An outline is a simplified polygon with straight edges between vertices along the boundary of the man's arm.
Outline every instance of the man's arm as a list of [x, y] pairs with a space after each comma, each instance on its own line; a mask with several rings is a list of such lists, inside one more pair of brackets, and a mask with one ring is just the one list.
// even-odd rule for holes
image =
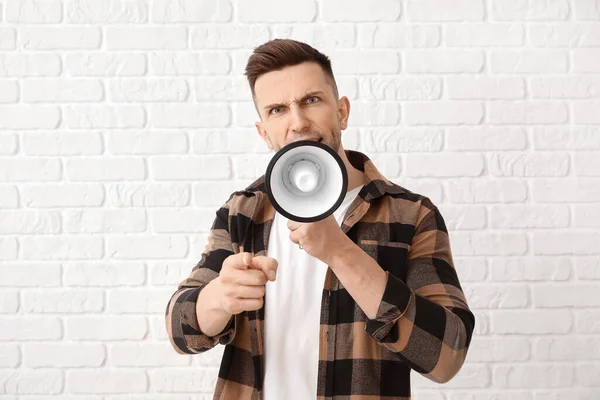
[[352, 242], [342, 251], [331, 266], [339, 280], [367, 316], [366, 331], [378, 342], [394, 353], [419, 373], [436, 382], [447, 382], [458, 373], [464, 362], [474, 329], [475, 319], [468, 306], [454, 267], [447, 230], [443, 219], [437, 208], [427, 199], [422, 204], [408, 256], [406, 282], [382, 269], [377, 262]]
[[166, 309], [165, 322], [169, 339], [175, 350], [181, 354], [191, 354], [204, 352], [214, 347], [218, 344], [227, 344], [231, 342], [235, 334], [235, 318], [231, 315], [220, 312], [214, 302], [215, 297], [213, 293], [217, 284], [215, 280], [218, 276], [225, 259], [234, 253], [228, 226], [229, 207], [227, 203], [218, 210], [209, 235], [208, 241], [200, 261], [192, 270], [188, 278], [182, 281], [170, 299]]

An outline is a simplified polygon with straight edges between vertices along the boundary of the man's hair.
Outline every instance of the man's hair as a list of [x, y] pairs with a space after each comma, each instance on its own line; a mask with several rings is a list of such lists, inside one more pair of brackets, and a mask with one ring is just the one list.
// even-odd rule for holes
[[262, 75], [269, 72], [283, 69], [284, 67], [297, 65], [306, 62], [315, 62], [319, 64], [325, 74], [327, 81], [331, 84], [335, 98], [339, 97], [338, 90], [333, 73], [330, 59], [326, 56], [308, 44], [291, 39], [274, 39], [255, 48], [253, 53], [248, 60], [245, 71], [251, 90], [253, 98], [255, 98], [255, 81]]

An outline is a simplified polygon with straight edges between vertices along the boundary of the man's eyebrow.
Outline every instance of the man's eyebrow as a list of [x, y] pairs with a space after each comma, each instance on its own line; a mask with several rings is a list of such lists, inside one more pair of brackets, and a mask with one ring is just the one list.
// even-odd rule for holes
[[[323, 96], [324, 92], [320, 90], [315, 91], [308, 92], [300, 99], [303, 100], [311, 96], [319, 95]], [[279, 107], [285, 105], [282, 103], [273, 103], [263, 107], [263, 110], [268, 110], [272, 108]]]

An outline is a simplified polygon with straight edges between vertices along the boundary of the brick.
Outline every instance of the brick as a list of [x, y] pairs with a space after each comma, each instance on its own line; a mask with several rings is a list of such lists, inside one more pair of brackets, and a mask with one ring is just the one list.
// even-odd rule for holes
[[[232, 3], [228, 0], [216, 2], [208, 0], [199, 1], [187, 0], [157, 0], [152, 5], [152, 22], [165, 23], [181, 23], [204, 22], [225, 22], [230, 21], [233, 13]], [[240, 16], [243, 13], [239, 10], [237, 10]]]
[[402, 167], [401, 160], [397, 155], [383, 154], [379, 154], [370, 158], [377, 167], [382, 174], [391, 178], [396, 178], [400, 177], [402, 171]]
[[32, 313], [93, 313], [101, 312], [104, 307], [104, 293], [100, 291], [93, 291], [88, 289], [82, 290], [72, 290], [34, 289], [26, 289], [22, 291], [23, 305], [22, 307], [25, 312]]
[[[576, 278], [580, 280], [600, 280], [600, 266], [598, 258], [593, 256], [591, 257], [576, 257], [575, 262], [574, 269]], [[598, 224], [598, 218], [595, 223]]]
[[447, 95], [449, 99], [465, 100], [476, 99], [521, 99], [525, 97], [525, 81], [521, 78], [508, 78], [468, 76], [462, 77], [458, 75], [453, 77], [446, 77], [446, 85]]
[[83, 27], [53, 26], [51, 27], [24, 27], [19, 30], [19, 42], [21, 47], [26, 50], [95, 50], [100, 48], [102, 41], [102, 32], [100, 28], [90, 27]]
[[492, 5], [492, 15], [495, 20], [516, 20], [539, 21], [547, 21], [566, 20], [569, 16], [570, 12], [569, 7], [569, 2], [566, 0], [530, 0], [522, 2], [508, 2], [500, 0], [493, 0]]
[[[457, 273], [461, 282], [481, 282], [486, 280], [488, 275], [487, 261], [483, 258], [461, 257], [455, 257], [454, 262]], [[444, 211], [442, 214], [445, 215]]]
[[126, 340], [140, 340], [144, 338], [148, 331], [148, 326], [146, 318], [137, 316], [127, 316], [99, 315], [97, 316], [68, 316], [64, 318], [67, 339], [76, 341], [87, 340], [113, 341]]
[[574, 375], [573, 366], [569, 365], [497, 365], [492, 367], [493, 371], [493, 383], [495, 387], [499, 387], [511, 389], [513, 388], [564, 387], [571, 387], [574, 381]]
[[600, 150], [600, 127], [591, 126], [577, 127], [566, 127], [534, 127], [532, 131], [534, 149], [539, 150], [558, 150], [562, 151], [569, 150]]
[[30, 159], [22, 158], [24, 159], [0, 159], [0, 182], [24, 182], [47, 181], [57, 181], [61, 179], [62, 173], [60, 160], [48, 158]]
[[197, 209], [184, 208], [170, 209], [161, 208], [160, 210], [155, 210], [150, 214], [153, 230], [158, 233], [185, 233], [206, 232], [210, 227], [215, 217], [215, 208]]
[[572, 202], [596, 202], [600, 201], [600, 179], [588, 178], [581, 178], [577, 179], [537, 179], [532, 181], [532, 194], [534, 202], [547, 202], [551, 203]]
[[442, 89], [442, 81], [438, 78], [422, 78], [418, 77], [403, 78], [379, 76], [373, 77], [364, 77], [359, 79], [361, 98], [367, 100], [436, 100], [441, 97]]
[[106, 357], [105, 352], [104, 345], [100, 344], [66, 343], [27, 343], [22, 346], [23, 352], [23, 364], [29, 368], [69, 368], [92, 367], [101, 367]]
[[355, 102], [352, 107], [353, 111], [350, 117], [350, 123], [354, 126], [358, 127], [363, 126], [371, 127], [372, 126], [397, 126], [401, 118], [401, 114], [400, 105], [395, 102]]
[[77, 260], [82, 259], [89, 260], [102, 258], [104, 254], [104, 243], [103, 238], [90, 236], [35, 236], [31, 237], [25, 237], [21, 240], [23, 248], [23, 256], [25, 260]]
[[123, 367], [177, 367], [190, 366], [192, 359], [192, 355], [183, 356], [174, 352], [172, 346], [167, 343], [136, 343], [132, 344], [126, 343], [116, 343], [109, 349], [112, 366]]
[[[3, 290], [0, 294], [0, 315], [5, 314], [15, 314], [19, 309], [19, 292], [15, 290]], [[2, 364], [2, 349], [0, 346], [0, 367]]]
[[129, 0], [103, 0], [103, 6], [99, 7], [96, 0], [71, 0], [66, 3], [65, 10], [66, 22], [78, 24], [128, 24], [147, 23], [149, 5], [147, 1]]
[[574, 156], [575, 176], [600, 176], [600, 152], [587, 152], [585, 153], [575, 154]]
[[159, 393], [197, 393], [208, 387], [213, 387], [215, 373], [209, 369], [203, 369], [195, 370], [188, 368], [172, 368], [168, 369], [155, 369], [150, 372], [150, 381], [153, 388]]
[[57, 340], [62, 338], [61, 320], [57, 317], [40, 317], [28, 315], [13, 317], [4, 316], [0, 320], [0, 340], [21, 341]]
[[0, 238], [0, 260], [16, 260], [19, 255], [19, 244], [16, 239], [12, 238]]
[[490, 267], [492, 280], [499, 282], [522, 281], [565, 281], [571, 277], [571, 259], [566, 257], [558, 257], [536, 256], [537, 257], [517, 258], [492, 258]]
[[306, 24], [284, 24], [273, 26], [273, 36], [278, 38], [295, 39], [309, 44], [314, 47], [326, 52], [328, 49], [343, 48], [351, 48], [356, 46], [357, 38], [356, 30], [353, 24], [337, 23], [326, 23], [318, 25]]
[[232, 117], [230, 107], [226, 104], [209, 104], [187, 105], [162, 105], [151, 105], [149, 115], [150, 115], [149, 126], [153, 128], [197, 128], [226, 127], [230, 125]]
[[0, 368], [12, 368], [16, 367], [20, 364], [21, 354], [19, 347], [13, 345], [12, 343], [7, 345], [0, 345]]
[[[17, 81], [0, 81], [0, 103], [4, 104], [5, 103], [15, 103], [19, 100], [20, 96], [19, 91], [19, 85]], [[4, 151], [1, 149], [6, 146], [0, 146], [0, 151]]]
[[494, 176], [504, 177], [511, 176], [536, 177], [553, 177], [566, 176], [569, 171], [569, 166], [570, 160], [568, 154], [552, 153], [533, 153], [511, 152], [504, 152], [500, 153], [491, 154], [489, 161], [490, 167], [490, 173]]
[[146, 122], [146, 112], [143, 107], [135, 105], [105, 106], [96, 105], [92, 106], [85, 106], [76, 105], [65, 107], [65, 119], [66, 127], [70, 129], [92, 129], [115, 128], [141, 128], [145, 126]]
[[61, 218], [59, 212], [43, 212], [23, 210], [17, 211], [7, 211], [0, 213], [0, 234], [56, 234], [60, 232], [61, 228]]
[[592, 23], [562, 23], [564, 24], [538, 25], [529, 26], [529, 35], [531, 43], [537, 47], [553, 47], [557, 48], [562, 47], [589, 47], [600, 46], [600, 25]]
[[231, 177], [231, 172], [230, 159], [225, 156], [189, 156], [184, 158], [171, 156], [159, 156], [151, 159], [151, 173], [155, 180], [216, 180], [227, 179]]
[[528, 197], [527, 192], [527, 187], [524, 181], [520, 180], [504, 179], [499, 180], [490, 179], [484, 180], [449, 180], [446, 184], [446, 192], [451, 203], [521, 203], [526, 201]]
[[[292, 22], [296, 23], [309, 22], [313, 22], [317, 14], [317, 3], [313, 1], [307, 1], [302, 3], [288, 2], [285, 7], [281, 7], [281, 3], [275, 0], [264, 0], [259, 3], [250, 3], [246, 2], [238, 3], [238, 18], [240, 22], [249, 23], [257, 22], [268, 23]], [[337, 7], [334, 1], [323, 4], [322, 17], [327, 22], [330, 18], [330, 6]], [[345, 16], [349, 17], [353, 15], [346, 11]], [[347, 11], [353, 7], [345, 7]], [[343, 12], [339, 8], [338, 13]], [[341, 18], [342, 21], [347, 18]], [[220, 4], [218, 8], [222, 8]]]
[[225, 130], [218, 129], [196, 130], [192, 136], [192, 144], [193, 152], [197, 154], [208, 155], [214, 154], [265, 153], [270, 151], [264, 141], [258, 134], [255, 128], [233, 128]]
[[491, 313], [492, 332], [496, 334], [538, 335], [551, 334], [564, 334], [569, 332], [573, 324], [573, 321], [569, 310], [520, 310], [496, 310]]
[[15, 2], [12, 1], [6, 2], [5, 17], [5, 21], [12, 23], [39, 24], [52, 24], [62, 22], [62, 15], [63, 9], [61, 1], [49, 0], [26, 0]]
[[406, 64], [405, 72], [419, 74], [420, 73], [445, 73], [449, 74], [460, 73], [477, 73], [481, 72], [484, 66], [484, 56], [483, 52], [474, 50], [408, 50], [404, 52], [404, 59]]
[[524, 50], [520, 51], [492, 51], [490, 55], [491, 68], [490, 69], [493, 74], [545, 74], [564, 73], [568, 72], [569, 58], [567, 52], [560, 50]]
[[408, 19], [412, 21], [480, 21], [484, 19], [485, 13], [483, 1], [479, 0], [460, 0], [456, 1], [444, 0], [409, 0], [406, 6]]
[[181, 79], [129, 79], [125, 80], [111, 80], [109, 84], [109, 91], [110, 97], [113, 102], [179, 102], [186, 101], [189, 95], [189, 90], [187, 82]]
[[574, 17], [575, 20], [585, 20], [600, 21], [600, 10], [598, 7], [598, 0], [574, 0], [572, 5]]
[[189, 184], [171, 184], [167, 183], [161, 184], [147, 184], [119, 183], [109, 185], [108, 190], [108, 196], [110, 200], [110, 204], [117, 207], [183, 207], [189, 205], [191, 196], [191, 192]]
[[133, 27], [109, 27], [105, 28], [106, 45], [107, 50], [179, 50], [188, 48], [188, 32], [187, 27], [181, 26], [155, 26]]
[[[345, 22], [349, 21], [353, 22], [386, 21], [395, 21], [400, 18], [401, 12], [401, 1], [397, 0], [385, 0], [379, 3], [377, 7], [373, 7], [365, 2], [361, 2], [349, 3], [342, 0], [330, 0], [322, 4], [322, 20], [329, 22]], [[309, 11], [300, 12], [296, 10], [297, 19], [292, 17], [291, 11], [296, 9], [291, 6], [290, 14], [283, 14], [290, 17], [292, 21], [297, 22], [305, 21], [309, 22], [313, 20], [315, 13], [307, 15]], [[313, 10], [313, 2], [310, 2], [309, 10]], [[277, 6], [273, 6], [272, 10], [278, 10]], [[255, 7], [257, 13], [262, 10]]]
[[162, 76], [192, 76], [200, 78], [206, 75], [220, 75], [229, 73], [231, 70], [231, 61], [228, 53], [219, 51], [209, 51], [193, 52], [187, 51], [185, 52], [154, 52], [149, 55], [151, 68], [153, 75]]
[[69, 263], [64, 266], [64, 283], [68, 286], [93, 286], [103, 287], [126, 286], [138, 286], [143, 285], [146, 281], [145, 265], [141, 263], [129, 263], [115, 262], [111, 261], [110, 263]]
[[573, 314], [575, 317], [575, 330], [577, 333], [592, 334], [596, 334], [600, 333], [600, 310], [594, 309], [589, 309], [587, 310], [574, 310]]
[[457, 230], [465, 230], [484, 229], [486, 225], [486, 209], [483, 207], [469, 207], [459, 206], [461, 207], [442, 205], [444, 206], [439, 206], [446, 224], [448, 230], [454, 231]]
[[573, 206], [573, 226], [581, 228], [600, 228], [600, 208], [595, 204], [586, 205], [584, 204]]
[[66, 160], [66, 174], [70, 181], [118, 181], [123, 180], [127, 181], [134, 180], [142, 180], [146, 179], [147, 175], [145, 160], [141, 158], [119, 157], [102, 157], [100, 158], [73, 158]]
[[381, 22], [376, 24], [364, 23], [358, 27], [358, 43], [360, 47], [389, 48], [425, 48], [438, 47], [441, 42], [441, 31], [439, 26], [429, 25], [411, 25], [400, 23], [391, 23]]
[[600, 376], [600, 369], [595, 361], [594, 363], [588, 363], [577, 365], [575, 366], [576, 374], [576, 380], [577, 384], [586, 387], [599, 387], [598, 376]]
[[16, 50], [17, 37], [15, 28], [2, 27], [0, 30], [0, 50]]
[[578, 232], [573, 230], [567, 233], [563, 232], [559, 233], [549, 232], [534, 232], [533, 237], [533, 248], [534, 254], [547, 255], [563, 255], [582, 254], [587, 255], [596, 254], [600, 254], [600, 248], [597, 247], [600, 242], [600, 233], [596, 232]]
[[118, 155], [143, 155], [166, 154], [180, 154], [187, 153], [188, 149], [188, 140], [185, 132], [175, 131], [137, 131], [133, 132], [127, 131], [113, 131], [108, 133], [107, 138], [107, 148], [110, 153]]
[[246, 101], [252, 98], [251, 92], [246, 77], [239, 77], [235, 78], [231, 77], [213, 76], [198, 77], [194, 81], [194, 95], [196, 101]]
[[146, 288], [132, 289], [121, 289], [119, 288], [111, 289], [108, 299], [107, 306], [107, 311], [112, 314], [129, 313], [141, 314], [145, 313], [154, 314], [160, 314], [164, 312], [165, 306], [169, 299], [173, 293], [173, 288], [169, 288], [162, 289], [150, 289]]
[[25, 132], [22, 136], [22, 150], [25, 155], [30, 156], [75, 156], [100, 155], [103, 151], [103, 142], [101, 133], [97, 132], [74, 133], [62, 131], [57, 132], [49, 131], [44, 132]]
[[62, 71], [62, 66], [60, 56], [55, 54], [28, 54], [6, 53], [0, 55], [0, 77], [26, 78], [27, 77], [56, 77], [60, 75]]
[[17, 152], [18, 148], [18, 139], [16, 135], [12, 134], [8, 134], [0, 133], [0, 155], [13, 155]]
[[482, 103], [476, 102], [460, 102], [438, 101], [436, 102], [415, 102], [407, 103], [404, 107], [404, 112], [405, 120], [408, 125], [476, 125], [483, 121], [484, 111]]
[[112, 236], [107, 239], [107, 250], [108, 256], [114, 259], [121, 260], [141, 258], [150, 259], [159, 259], [185, 257], [189, 247], [187, 237], [179, 236], [167, 236], [162, 235], [158, 236]]
[[448, 47], [479, 47], [496, 46], [501, 47], [508, 46], [522, 46], [524, 42], [524, 30], [523, 25], [519, 24], [474, 23], [472, 24], [448, 24], [445, 28], [445, 42]]
[[463, 127], [446, 129], [446, 145], [448, 150], [457, 151], [467, 151], [478, 150], [482, 151], [499, 150], [524, 150], [527, 145], [527, 133], [523, 128], [501, 127], [489, 127], [464, 128]]
[[190, 274], [195, 263], [182, 261], [175, 261], [173, 262], [154, 262], [149, 268], [150, 284], [155, 285], [169, 285], [167, 286], [177, 285]]
[[575, 102], [573, 105], [573, 120], [575, 124], [600, 124], [600, 113], [598, 112], [600, 105], [600, 101], [584, 101], [580, 102]]
[[361, 150], [368, 152], [388, 152], [392, 153], [399, 152], [436, 152], [442, 150], [444, 139], [443, 131], [440, 129], [434, 129], [408, 128], [400, 130], [389, 128], [381, 128], [379, 129], [367, 129], [361, 130], [360, 140], [361, 144]]
[[[473, 351], [472, 355], [469, 359], [474, 362], [483, 362], [491, 364], [495, 363], [512, 362], [521, 362], [530, 360], [532, 351], [530, 343], [527, 338], [515, 337], [473, 337], [469, 350]], [[476, 399], [471, 397], [463, 397], [470, 399]], [[487, 397], [491, 400], [493, 397]]]
[[11, 370], [0, 371], [0, 379], [3, 383], [3, 393], [14, 394], [37, 394], [52, 395], [61, 394], [64, 384], [63, 372], [58, 370], [34, 371], [36, 370], [20, 370], [16, 372]]
[[16, 186], [8, 186], [0, 184], [0, 209], [13, 209], [19, 207], [20, 202], [19, 199], [19, 194]]
[[100, 77], [135, 76], [144, 75], [147, 71], [147, 62], [145, 54], [113, 52], [109, 53], [101, 53], [65, 54], [65, 68], [69, 75], [80, 77]]
[[405, 156], [406, 170], [406, 175], [410, 177], [452, 177], [479, 176], [483, 173], [485, 162], [483, 156], [476, 154], [458, 154], [446, 153], [444, 154], [408, 154]]
[[388, 50], [376, 50], [366, 49], [361, 51], [353, 50], [334, 50], [329, 55], [334, 73], [343, 75], [348, 74], [356, 75], [386, 73], [392, 74], [400, 72], [400, 57], [396, 52]]
[[204, 25], [194, 27], [191, 32], [191, 43], [193, 49], [220, 49], [253, 48], [271, 39], [271, 33], [268, 26], [252, 25], [226, 25], [202, 24]]
[[30, 103], [43, 102], [64, 102], [69, 103], [92, 102], [101, 102], [104, 98], [104, 89], [101, 81], [97, 80], [83, 79], [42, 79], [29, 79], [22, 82], [22, 95], [23, 101]]
[[22, 188], [21, 193], [23, 204], [28, 207], [39, 208], [87, 207], [101, 206], [104, 202], [104, 189], [102, 185], [98, 184], [45, 184], [43, 185], [28, 185]]
[[[55, 287], [60, 285], [61, 281], [61, 266], [58, 264], [47, 263], [43, 264], [22, 262], [17, 263], [3, 263], [0, 267], [0, 287]], [[3, 242], [3, 239], [0, 239], [0, 250]]]
[[600, 299], [597, 295], [597, 284], [581, 283], [572, 283], [567, 285], [560, 283], [551, 283], [532, 287], [533, 295], [533, 304], [535, 308], [552, 308], [575, 307], [581, 308], [590, 307], [597, 307], [600, 303]]
[[46, 106], [40, 106], [19, 105], [15, 106], [0, 106], [0, 129], [8, 130], [12, 129], [17, 130], [48, 129], [54, 129], [59, 126], [61, 119], [61, 111], [58, 107]]
[[570, 221], [570, 213], [568, 205], [537, 205], [533, 206], [521, 205], [504, 205], [500, 206], [493, 206], [490, 210], [491, 227], [499, 229], [516, 229], [539, 228], [568, 228]]
[[483, 256], [500, 255], [504, 256], [515, 255], [522, 255], [526, 254], [528, 247], [527, 237], [523, 234], [517, 233], [493, 233], [489, 232], [483, 233], [460, 232], [450, 234], [453, 250], [457, 256]]
[[566, 104], [562, 102], [548, 102], [538, 101], [534, 102], [526, 101], [497, 101], [489, 104], [489, 123], [494, 124], [562, 124], [568, 122], [568, 108]]
[[137, 210], [133, 209], [129, 210], [120, 209], [92, 210], [82, 210], [64, 210], [64, 231], [67, 233], [119, 233], [144, 232], [147, 228], [147, 218], [144, 210]]
[[125, 392], [132, 393], [140, 392], [145, 393], [148, 389], [148, 379], [145, 371], [121, 370], [87, 370], [81, 369], [79, 370], [71, 370], [66, 372], [66, 390], [71, 393], [121, 393]]
[[595, 98], [600, 97], [600, 80], [591, 76], [575, 76], [571, 77], [537, 77], [531, 78], [530, 85], [530, 93], [533, 98], [560, 99], [576, 99]]
[[233, 178], [238, 180], [249, 179], [254, 180], [265, 174], [268, 164], [272, 157], [267, 155], [241, 155], [232, 157], [233, 166], [232, 170]]

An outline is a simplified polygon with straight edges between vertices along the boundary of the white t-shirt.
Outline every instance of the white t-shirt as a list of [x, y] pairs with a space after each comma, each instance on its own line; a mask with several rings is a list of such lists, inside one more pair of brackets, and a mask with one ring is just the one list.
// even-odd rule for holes
[[[317, 398], [317, 380], [321, 302], [327, 268], [326, 264], [301, 249], [289, 239], [290, 231], [287, 227], [288, 219], [276, 212], [271, 230], [268, 245], [268, 256], [278, 260], [278, 270], [275, 282], [267, 282], [265, 301], [265, 349], [264, 400], [301, 400]], [[348, 208], [363, 186], [359, 186], [346, 194], [344, 201], [334, 213], [335, 220], [341, 225]]]

